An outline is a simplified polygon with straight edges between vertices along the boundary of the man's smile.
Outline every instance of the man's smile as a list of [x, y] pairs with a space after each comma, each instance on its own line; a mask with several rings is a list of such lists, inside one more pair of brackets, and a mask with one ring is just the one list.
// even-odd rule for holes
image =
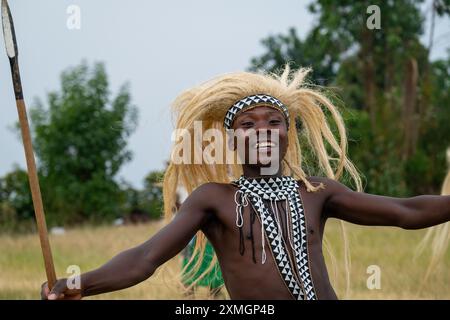
[[274, 142], [270, 141], [261, 141], [257, 142], [252, 145], [252, 149], [256, 149], [261, 151], [268, 150], [269, 150], [278, 146], [278, 144]]

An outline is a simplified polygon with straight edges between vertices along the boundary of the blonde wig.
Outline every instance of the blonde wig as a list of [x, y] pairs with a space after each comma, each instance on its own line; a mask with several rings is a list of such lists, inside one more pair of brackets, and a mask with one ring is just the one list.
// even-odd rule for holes
[[[305, 79], [310, 70], [302, 68], [293, 72], [287, 65], [281, 73], [271, 74], [240, 72], [222, 75], [186, 91], [180, 94], [172, 104], [176, 122], [176, 129], [187, 129], [193, 142], [194, 138], [194, 121], [202, 121], [202, 130], [215, 129], [220, 130], [225, 140], [224, 117], [228, 109], [237, 101], [247, 96], [261, 93], [276, 97], [288, 107], [291, 124], [288, 131], [288, 150], [282, 162], [283, 173], [303, 182], [309, 192], [315, 192], [324, 186], [312, 184], [307, 178], [310, 174], [303, 152], [307, 149], [314, 159], [313, 166], [328, 178], [336, 180], [346, 177], [353, 181], [353, 188], [362, 191], [361, 179], [358, 172], [347, 156], [347, 141], [345, 125], [338, 109], [322, 91], [306, 83]], [[163, 189], [165, 218], [170, 221], [175, 212], [176, 190], [179, 185], [183, 186], [189, 194], [198, 187], [206, 182], [228, 183], [242, 175], [242, 165], [237, 163], [231, 164], [222, 163], [214, 164], [193, 164], [194, 152], [201, 152], [207, 142], [195, 143], [190, 164], [176, 164], [171, 161], [165, 173]], [[204, 234], [199, 232], [190, 264], [197, 254], [202, 257], [206, 241]], [[344, 226], [342, 222], [345, 252], [345, 266], [349, 266], [348, 254]], [[302, 130], [297, 130], [296, 122], [301, 122]], [[193, 275], [201, 261], [201, 257], [194, 267]], [[227, 144], [223, 145], [223, 154], [227, 153]], [[350, 275], [347, 271], [347, 289]], [[203, 274], [212, 269], [208, 268]], [[215, 256], [213, 262], [217, 261]]]

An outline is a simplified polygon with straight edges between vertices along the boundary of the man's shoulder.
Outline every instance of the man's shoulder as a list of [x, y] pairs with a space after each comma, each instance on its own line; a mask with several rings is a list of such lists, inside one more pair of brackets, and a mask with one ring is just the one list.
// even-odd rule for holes
[[229, 192], [234, 192], [235, 187], [231, 184], [227, 183], [209, 182], [208, 182], [201, 185], [195, 189], [193, 193], [197, 193], [201, 196], [215, 196], [222, 195]]
[[[336, 181], [326, 177], [318, 176], [309, 176], [305, 179], [315, 187], [319, 186], [321, 184], [325, 185], [324, 186], [336, 183]], [[301, 180], [297, 180], [300, 184], [304, 184], [305, 183]]]
[[217, 210], [219, 206], [225, 202], [227, 202], [231, 199], [233, 199], [233, 187], [231, 184], [211, 182], [207, 182], [197, 187], [189, 196], [186, 202], [195, 207], [200, 208], [211, 210]]
[[[324, 190], [329, 192], [341, 190], [345, 188], [346, 189], [347, 187], [338, 181], [336, 180], [321, 176], [309, 176], [305, 179], [315, 187], [317, 187], [321, 186], [322, 187], [318, 189], [320, 190]], [[304, 186], [304, 182], [300, 180], [299, 181], [300, 185]]]

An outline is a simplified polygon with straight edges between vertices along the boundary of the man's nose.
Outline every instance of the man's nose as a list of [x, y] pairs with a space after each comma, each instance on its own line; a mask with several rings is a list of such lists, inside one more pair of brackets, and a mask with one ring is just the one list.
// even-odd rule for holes
[[263, 125], [260, 127], [258, 127], [254, 130], [256, 130], [256, 135], [258, 139], [261, 138], [265, 138], [270, 139], [272, 135], [272, 129], [270, 129], [267, 125]]

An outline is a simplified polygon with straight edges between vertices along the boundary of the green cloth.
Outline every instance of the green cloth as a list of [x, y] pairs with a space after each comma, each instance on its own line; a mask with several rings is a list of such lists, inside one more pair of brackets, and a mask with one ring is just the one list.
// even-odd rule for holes
[[[199, 269], [194, 275], [193, 277], [187, 278], [186, 274], [190, 272], [195, 266], [198, 259], [198, 255], [196, 256], [186, 269], [183, 276], [183, 282], [186, 286], [192, 284], [209, 266], [213, 258], [214, 254], [214, 250], [212, 246], [208, 240], [205, 246], [205, 251], [204, 256]], [[214, 289], [219, 287], [224, 284], [220, 267], [217, 261], [210, 272], [205, 275], [196, 285], [200, 286], [207, 287]], [[196, 237], [194, 237], [190, 242], [186, 248], [186, 249], [182, 264], [183, 268], [187, 265], [193, 253], [195, 245]]]

